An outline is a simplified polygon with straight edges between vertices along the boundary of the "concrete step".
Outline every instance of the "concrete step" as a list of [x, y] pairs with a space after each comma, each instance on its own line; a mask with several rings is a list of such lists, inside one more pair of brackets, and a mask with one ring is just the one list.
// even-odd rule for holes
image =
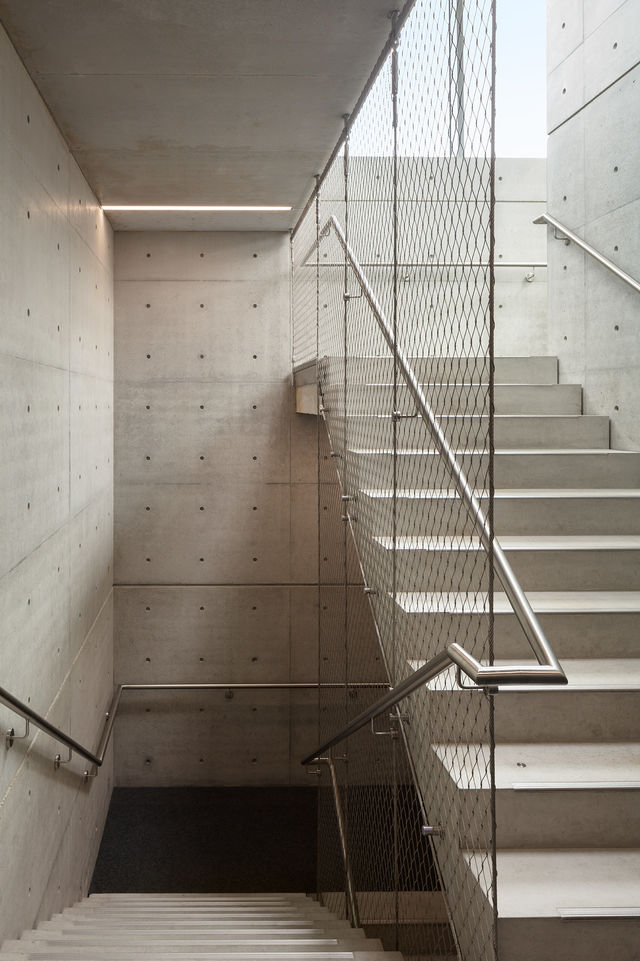
[[[525, 384], [497, 384], [494, 389], [495, 410], [496, 414], [582, 414], [582, 386], [569, 384], [534, 385]], [[429, 405], [436, 414], [488, 413], [489, 405], [488, 386], [481, 383], [461, 384], [445, 383], [422, 383], [421, 387]], [[390, 413], [393, 409], [393, 384], [359, 383], [348, 385], [347, 408], [350, 415], [356, 413]], [[342, 383], [322, 388], [322, 402], [326, 413], [342, 414], [344, 402]], [[397, 410], [406, 414], [415, 413], [415, 404], [405, 384], [399, 384], [397, 388]]]
[[[543, 488], [595, 489], [602, 488], [628, 489], [640, 487], [640, 452], [605, 450], [543, 450], [521, 449], [506, 451], [496, 450], [494, 458], [494, 482], [497, 489], [516, 488], [520, 489]], [[451, 475], [439, 454], [428, 448], [417, 450], [398, 450], [397, 455], [397, 484], [400, 489], [448, 489], [451, 485]], [[393, 450], [388, 448], [350, 448], [349, 452], [348, 481], [351, 490], [388, 488], [392, 486], [393, 474]], [[471, 486], [480, 489], [488, 485], [489, 456], [486, 451], [457, 451], [456, 459]]]
[[96, 892], [81, 900], [78, 904], [106, 901], [124, 901], [128, 903], [139, 903], [143, 901], [166, 902], [172, 902], [179, 906], [186, 900], [196, 900], [209, 903], [213, 902], [219, 904], [253, 904], [257, 903], [274, 904], [293, 904], [297, 906], [301, 902], [308, 902], [313, 905], [320, 907], [319, 902], [303, 892], [265, 892], [261, 893], [251, 892], [227, 893], [195, 892], [177, 892], [173, 893], [157, 892]]
[[[640, 535], [508, 535], [500, 538], [501, 545], [524, 590], [541, 591], [561, 590], [572, 591], [607, 590], [636, 591], [640, 589]], [[466, 536], [446, 537], [404, 536], [395, 539], [397, 583], [399, 591], [445, 591], [453, 582], [461, 590], [486, 590], [488, 565], [479, 538]], [[394, 539], [382, 536], [372, 539], [380, 557], [380, 566], [388, 563], [394, 549]]]
[[[509, 534], [640, 534], [640, 489], [574, 489], [515, 488], [495, 490], [494, 498], [494, 524], [498, 537]], [[473, 534], [473, 523], [458, 494], [452, 489], [428, 490], [400, 490], [396, 497], [396, 534], [413, 535], [436, 531], [440, 534]], [[376, 527], [376, 533], [391, 534], [393, 529], [393, 497], [390, 489], [365, 489], [358, 492], [356, 502], [350, 505], [350, 514]], [[478, 498], [486, 514], [489, 506], [488, 498], [478, 491]]]
[[273, 916], [267, 912], [235, 913], [227, 911], [217, 911], [210, 909], [189, 907], [182, 910], [175, 908], [158, 909], [142, 906], [138, 909], [128, 910], [124, 907], [120, 908], [115, 907], [101, 911], [92, 911], [82, 908], [72, 908], [65, 911], [63, 916], [70, 919], [89, 918], [104, 918], [111, 921], [144, 920], [152, 920], [165, 918], [190, 921], [243, 923], [248, 920], [269, 924], [278, 921], [289, 923], [300, 920], [319, 921], [325, 916], [310, 914], [301, 915], [297, 912], [279, 912]]
[[132, 942], [151, 940], [159, 938], [173, 942], [177, 939], [196, 942], [215, 940], [221, 940], [225, 943], [235, 940], [306, 940], [332, 941], [345, 938], [350, 941], [361, 941], [366, 938], [362, 929], [353, 929], [348, 926], [339, 930], [292, 929], [222, 929], [206, 926], [191, 928], [179, 924], [162, 926], [158, 925], [133, 926], [127, 925], [118, 925], [115, 934], [110, 926], [96, 924], [83, 927], [71, 927], [47, 923], [47, 927], [41, 924], [33, 935], [37, 935], [39, 940], [53, 939], [58, 940], [62, 938], [74, 941], [89, 939], [98, 939], [105, 942], [127, 938]]
[[[228, 922], [209, 921], [205, 923], [197, 920], [188, 921], [172, 920], [131, 920], [121, 919], [118, 923], [118, 929], [138, 933], [161, 931], [174, 932], [178, 931], [195, 935], [236, 936], [289, 935], [303, 937], [316, 937], [360, 936], [360, 929], [352, 929], [348, 921], [329, 921], [316, 925], [302, 922], [245, 922], [232, 924]], [[55, 919], [41, 923], [38, 927], [38, 931], [60, 931], [72, 934], [90, 931], [105, 931], [113, 926], [113, 921], [95, 918], [71, 920], [59, 914]]]
[[[570, 592], [551, 591], [547, 592], [527, 592], [527, 597], [558, 657], [583, 659], [596, 657], [627, 658], [637, 655], [640, 632], [640, 592], [604, 591]], [[397, 595], [397, 603], [411, 637], [435, 636], [465, 643], [466, 638], [478, 636], [487, 631], [488, 598], [475, 594], [448, 592], [442, 593], [408, 592]], [[494, 594], [494, 636], [496, 657], [517, 660], [529, 654], [529, 647], [504, 592]]]
[[90, 954], [106, 958], [122, 957], [124, 952], [129, 956], [148, 956], [150, 947], [154, 957], [180, 955], [191, 953], [195, 956], [227, 954], [233, 955], [256, 951], [270, 955], [284, 951], [311, 951], [323, 954], [355, 950], [380, 952], [383, 947], [378, 939], [359, 938], [349, 939], [270, 939], [260, 938], [227, 939], [155, 938], [126, 936], [109, 938], [104, 937], [52, 938], [38, 939], [32, 932], [18, 941], [6, 945], [11, 950], [23, 950], [31, 956], [64, 956], [77, 958]]
[[[547, 848], [613, 848], [640, 847], [640, 743], [545, 743], [541, 744], [501, 744], [496, 747], [495, 759], [497, 842], [499, 847], [534, 849], [543, 844]], [[469, 751], [460, 750], [460, 746], [433, 745], [432, 749], [443, 768], [462, 793], [462, 805], [479, 805], [479, 811], [489, 804], [489, 789], [484, 772], [488, 771], [490, 758], [488, 745], [472, 745]], [[489, 837], [465, 837], [462, 842], [465, 847], [488, 847]]]
[[317, 899], [303, 892], [248, 892], [222, 893], [201, 891], [175, 892], [138, 891], [134, 892], [93, 892], [76, 904], [78, 906], [106, 901], [125, 901], [129, 903], [136, 903], [142, 901], [152, 901], [160, 903], [171, 902], [181, 905], [185, 900], [197, 900], [212, 904], [228, 905], [235, 904], [272, 904], [277, 906], [284, 904], [297, 907], [304, 905], [321, 906]]
[[[412, 356], [407, 358], [418, 379], [460, 382], [477, 381], [489, 382], [489, 359], [485, 357], [422, 357]], [[496, 383], [521, 384], [556, 384], [558, 380], [558, 361], [556, 357], [531, 356], [527, 357], [496, 357], [494, 379]], [[357, 378], [365, 377], [372, 382], [387, 382], [393, 378], [393, 361], [391, 355], [381, 356], [349, 356], [348, 360], [350, 377]], [[321, 379], [323, 369], [330, 358], [323, 358], [318, 365]], [[333, 365], [343, 363], [342, 358], [332, 358]]]
[[[565, 743], [630, 742], [640, 741], [640, 658], [616, 659], [563, 659], [561, 663], [569, 681], [567, 686], [502, 686], [494, 699], [496, 743], [557, 743], [559, 731]], [[417, 716], [425, 709], [428, 699], [439, 698], [458, 726], [453, 733], [456, 741], [473, 743], [477, 736], [475, 713], [469, 711], [469, 699], [483, 696], [475, 690], [460, 690], [457, 685], [456, 670], [452, 667], [427, 684], [426, 691], [420, 690], [411, 695], [413, 699], [425, 698], [425, 705], [418, 704], [410, 710]], [[410, 662], [414, 670], [425, 662], [421, 658]], [[531, 658], [525, 656], [518, 660], [524, 664], [532, 664]]]
[[[626, 851], [604, 849], [583, 851], [543, 849], [534, 851], [499, 851], [497, 869], [500, 882], [498, 894], [500, 961], [637, 961], [640, 934], [640, 849], [630, 849]], [[482, 889], [486, 883], [482, 869], [483, 855], [469, 851], [465, 856], [468, 867]]]
[[[351, 961], [355, 954], [347, 948], [334, 947], [323, 950], [321, 946], [281, 946], [240, 944], [234, 945], [221, 945], [218, 949], [214, 947], [198, 948], [193, 945], [178, 946], [174, 951], [153, 945], [152, 958], [173, 961], [186, 961], [197, 958], [201, 961], [211, 958], [215, 961], [225, 957], [233, 957], [235, 961], [251, 961], [255, 958], [264, 958], [270, 961], [293, 961], [297, 958], [318, 959], [325, 961]], [[150, 953], [143, 943], [137, 947], [126, 945], [115, 948], [95, 945], [72, 947], [63, 944], [43, 947], [18, 941], [5, 941], [7, 952], [27, 958], [56, 961], [64, 959], [76, 961], [125, 961], [129, 959], [148, 958]], [[374, 956], [380, 954], [382, 950], [367, 948], [363, 954]]]
[[[576, 414], [501, 414], [494, 417], [494, 446], [501, 449], [528, 448], [609, 449], [609, 418], [605, 416]], [[367, 414], [349, 415], [347, 430], [348, 441], [351, 446], [374, 446], [389, 447], [393, 445], [394, 427], [390, 412], [375, 415]], [[442, 415], [437, 420], [451, 447], [488, 446], [489, 417], [472, 414]], [[406, 418], [396, 422], [396, 446], [403, 448], [415, 448], [428, 447], [430, 434], [427, 427], [420, 418]], [[334, 409], [331, 414], [331, 429], [341, 431], [344, 419], [340, 411]]]

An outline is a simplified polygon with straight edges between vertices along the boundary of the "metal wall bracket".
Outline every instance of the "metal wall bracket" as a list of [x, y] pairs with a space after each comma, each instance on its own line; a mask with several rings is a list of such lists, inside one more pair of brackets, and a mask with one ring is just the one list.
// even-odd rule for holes
[[391, 420], [395, 423], [401, 420], [406, 419], [415, 419], [420, 415], [416, 412], [409, 414], [404, 414], [399, 411], [393, 411], [391, 415]]
[[343, 298], [345, 302], [352, 300], [362, 299], [363, 295], [362, 293], [358, 294], [351, 294], [347, 292], [343, 292]]
[[429, 837], [430, 836], [442, 836], [444, 832], [442, 828], [440, 827], [423, 824], [421, 829], [423, 836]]
[[565, 246], [570, 245], [571, 240], [562, 234], [559, 235], [555, 227], [553, 233], [555, 239], [564, 241]]
[[60, 769], [61, 765], [67, 764], [72, 760], [73, 754], [71, 748], [68, 748], [68, 756], [65, 760], [60, 754], [56, 754], [54, 758], [54, 768], [56, 771]]
[[375, 596], [379, 593], [375, 589], [368, 587], [364, 587], [364, 594], [367, 595], [371, 596]]
[[[377, 736], [386, 736], [397, 737], [399, 732], [397, 727], [392, 726], [390, 730], [383, 731], [375, 729], [375, 718], [371, 718], [370, 727], [372, 733]], [[394, 712], [394, 713], [388, 715], [390, 725], [399, 724], [403, 722], [409, 723], [410, 718], [408, 714], [403, 714]]]
[[16, 735], [13, 727], [7, 730], [5, 736], [5, 746], [7, 750], [13, 747], [15, 741], [25, 739], [29, 736], [30, 730], [30, 723], [27, 718], [25, 721], [25, 733], [21, 735]]
[[486, 687], [472, 684], [468, 685], [463, 682], [464, 675], [459, 665], [456, 670], [456, 682], [459, 688], [462, 690], [473, 692], [480, 692], [489, 695], [494, 695], [499, 693], [498, 687]]
[[83, 779], [84, 783], [88, 783], [90, 779], [97, 778], [98, 774], [98, 769], [96, 765], [92, 765], [91, 769], [85, 769], [83, 772]]

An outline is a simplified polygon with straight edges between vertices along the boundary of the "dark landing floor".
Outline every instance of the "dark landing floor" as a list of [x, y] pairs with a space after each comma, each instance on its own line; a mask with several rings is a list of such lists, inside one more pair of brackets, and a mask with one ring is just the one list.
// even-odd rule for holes
[[91, 893], [113, 892], [223, 892], [316, 891], [316, 792], [314, 788], [115, 788], [91, 886]]

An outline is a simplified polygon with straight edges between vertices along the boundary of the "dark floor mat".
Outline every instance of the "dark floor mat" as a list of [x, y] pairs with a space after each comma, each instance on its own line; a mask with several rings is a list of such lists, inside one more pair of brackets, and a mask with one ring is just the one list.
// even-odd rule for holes
[[116, 788], [114, 792], [91, 886], [91, 892], [225, 892], [314, 891], [316, 884], [316, 791], [312, 788]]

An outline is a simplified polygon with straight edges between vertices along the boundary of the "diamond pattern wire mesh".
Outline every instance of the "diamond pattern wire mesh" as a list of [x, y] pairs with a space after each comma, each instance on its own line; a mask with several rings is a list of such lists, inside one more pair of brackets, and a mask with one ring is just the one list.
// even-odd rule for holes
[[[340, 681], [344, 688], [320, 692], [320, 739], [328, 739], [379, 696], [380, 691], [351, 688], [354, 681], [383, 679], [395, 685], [454, 640], [484, 664], [493, 662], [492, 556], [484, 550], [423, 415], [419, 416], [401, 367], [380, 327], [413, 369], [440, 430], [492, 520], [493, 470], [492, 413], [493, 28], [495, 12], [492, 0], [416, 0], [337, 157], [293, 240], [294, 363], [317, 357], [320, 400], [327, 433], [319, 432], [320, 606], [320, 681]], [[382, 734], [364, 729], [332, 750], [345, 817], [348, 848], [363, 927], [408, 958], [457, 957], [485, 961], [496, 957], [492, 698], [476, 690], [463, 690], [452, 667], [375, 722]], [[344, 917], [348, 910], [330, 781], [323, 772], [320, 793], [319, 891], [325, 903]], [[424, 820], [442, 832], [427, 839], [420, 830]]]

